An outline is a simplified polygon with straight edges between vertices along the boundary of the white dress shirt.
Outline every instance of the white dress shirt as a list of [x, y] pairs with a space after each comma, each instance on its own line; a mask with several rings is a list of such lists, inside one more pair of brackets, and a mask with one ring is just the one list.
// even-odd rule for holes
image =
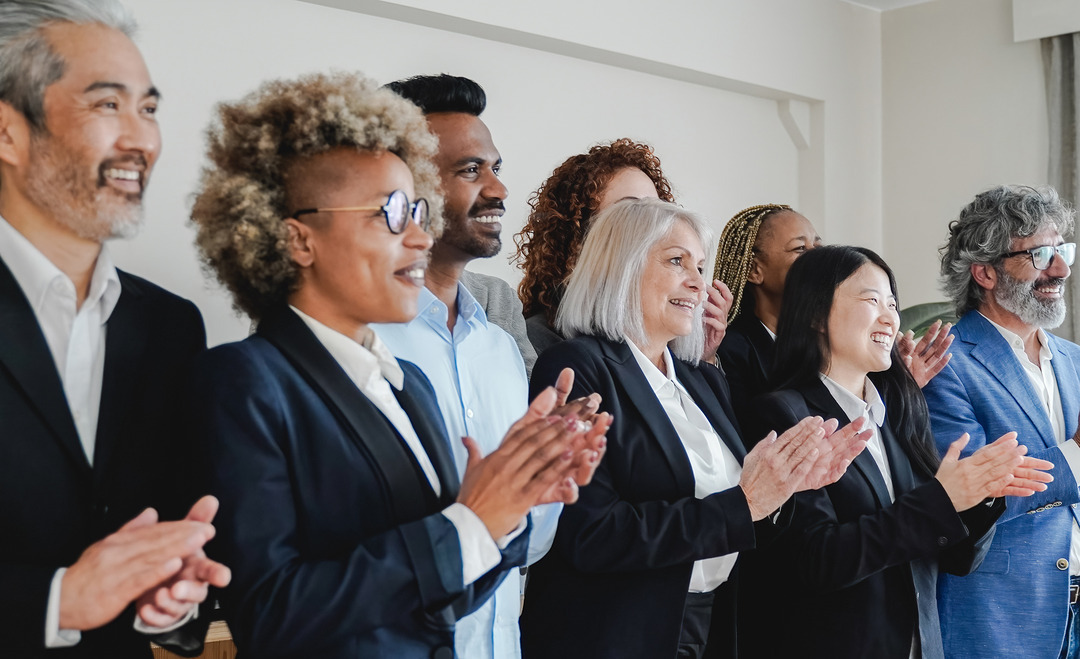
[[[666, 371], [661, 372], [630, 339], [626, 339], [638, 365], [663, 407], [681, 441], [690, 463], [695, 482], [695, 497], [700, 499], [738, 485], [742, 468], [734, 454], [719, 437], [706, 417], [676, 377], [670, 352], [666, 347], [663, 356]], [[727, 580], [738, 557], [737, 551], [725, 555], [695, 561], [688, 592], [702, 593], [714, 590]]]
[[[291, 307], [314, 334], [361, 392], [378, 408], [399, 433], [418, 462], [436, 496], [441, 495], [441, 485], [432, 463], [417, 435], [410, 420], [391, 390], [390, 385], [400, 391], [404, 382], [404, 375], [397, 361], [374, 332], [369, 330], [363, 345], [315, 320], [295, 307]], [[525, 529], [524, 521], [515, 531], [495, 543], [482, 520], [464, 504], [455, 503], [441, 512], [457, 529], [462, 557], [463, 583], [470, 585], [502, 561], [500, 548], [504, 548]]]
[[[1054, 437], [1076, 480], [1080, 483], [1080, 446], [1065, 435], [1065, 425], [1060, 394], [1052, 364], [1053, 354], [1049, 347], [1047, 335], [1040, 327], [1037, 331], [1037, 337], [1040, 343], [1039, 364], [1035, 364], [1028, 358], [1023, 341], [1018, 335], [986, 318], [1009, 344], [1014, 354], [1033, 386], [1053, 429]], [[1080, 529], [1074, 517], [1070, 545], [1070, 576], [1080, 576]], [[988, 442], [997, 438], [987, 438]]]
[[[107, 322], [120, 298], [121, 286], [117, 272], [104, 244], [95, 263], [87, 296], [80, 307], [74, 282], [5, 219], [0, 218], [0, 257], [27, 299], [41, 330], [59, 376], [78, 436], [89, 464], [93, 465], [103, 379]], [[81, 640], [80, 631], [59, 629], [61, 587], [66, 568], [60, 568], [54, 575], [50, 585], [46, 614], [45, 645], [49, 648], [71, 647]], [[177, 628], [198, 613], [194, 610], [173, 625], [158, 629], [147, 626], [136, 617], [135, 628], [143, 633], [159, 633]]]
[[878, 391], [869, 378], [865, 378], [862, 399], [855, 395], [824, 374], [818, 374], [834, 399], [851, 421], [861, 417], [865, 419], [864, 430], [871, 430], [872, 434], [868, 441], [867, 449], [873, 458], [886, 485], [891, 501], [895, 501], [895, 493], [890, 464], [884, 446], [880, 429], [885, 420], [885, 407]]

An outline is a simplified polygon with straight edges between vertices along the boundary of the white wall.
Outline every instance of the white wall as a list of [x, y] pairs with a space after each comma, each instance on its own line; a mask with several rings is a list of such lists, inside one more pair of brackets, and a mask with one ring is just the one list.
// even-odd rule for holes
[[[112, 245], [119, 265], [194, 300], [204, 312], [211, 345], [245, 336], [248, 323], [230, 310], [227, 296], [200, 273], [187, 218], [203, 158], [204, 134], [215, 101], [238, 98], [266, 79], [331, 68], [360, 69], [381, 82], [418, 73], [445, 72], [476, 78], [489, 92], [489, 108], [484, 116], [506, 161], [504, 178], [511, 192], [504, 229], [504, 254], [474, 267], [516, 282], [520, 275], [505, 262], [514, 234], [525, 221], [527, 197], [561, 160], [595, 143], [626, 135], [655, 145], [682, 204], [707, 214], [718, 231], [728, 217], [747, 205], [771, 201], [800, 203], [800, 190], [809, 207], [824, 208], [824, 217], [812, 217], [830, 242], [857, 242], [877, 247], [881, 244], [881, 14], [836, 0], [673, 0], [661, 6], [644, 0], [553, 0], [538, 2], [404, 0], [398, 3], [355, 0], [352, 12], [293, 0], [126, 0], [141, 22], [140, 44], [154, 79], [165, 96], [160, 117], [165, 146], [147, 195], [148, 223], [137, 240]], [[823, 121], [815, 134], [824, 152], [822, 171], [800, 186], [799, 155], [780, 121], [774, 101], [527, 48], [371, 15], [364, 7], [393, 5], [453, 13], [457, 18], [615, 51], [820, 101]]]
[[883, 13], [883, 113], [885, 257], [897, 272], [904, 305], [943, 299], [937, 285], [937, 248], [947, 240], [947, 225], [979, 191], [1001, 183], [1046, 184], [1048, 149], [1046, 105], [1039, 41], [1013, 42], [1011, 0], [938, 0]]

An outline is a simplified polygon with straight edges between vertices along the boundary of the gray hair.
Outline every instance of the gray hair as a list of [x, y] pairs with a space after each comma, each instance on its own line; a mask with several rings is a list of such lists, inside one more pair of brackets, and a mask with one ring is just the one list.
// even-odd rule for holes
[[940, 281], [944, 292], [954, 305], [958, 316], [979, 308], [985, 298], [985, 290], [975, 282], [971, 273], [971, 265], [978, 263], [995, 264], [1012, 249], [1012, 239], [1029, 237], [1050, 226], [1064, 236], [1072, 234], [1076, 212], [1068, 203], [1060, 199], [1058, 193], [1051, 187], [1008, 186], [1002, 185], [978, 194], [960, 213], [959, 218], [949, 224], [949, 241], [940, 249], [941, 259]]
[[[678, 221], [685, 222], [698, 236], [706, 253], [706, 263], [710, 262], [711, 231], [703, 218], [672, 203], [656, 199], [623, 200], [594, 217], [585, 239], [576, 265], [568, 280], [556, 320], [556, 328], [566, 336], [597, 335], [620, 342], [627, 338], [643, 345], [646, 340], [641, 302], [642, 277], [650, 250], [668, 235]], [[695, 364], [700, 360], [704, 346], [703, 305], [699, 305], [695, 313], [694, 331], [690, 335], [674, 339], [668, 346], [676, 357]]]
[[45, 131], [43, 98], [45, 89], [64, 75], [65, 62], [52, 48], [44, 33], [44, 28], [58, 22], [85, 24], [98, 23], [120, 31], [131, 39], [135, 31], [136, 24], [130, 12], [116, 0], [3, 0], [0, 4], [0, 100], [9, 104], [26, 117], [32, 129], [41, 132]]

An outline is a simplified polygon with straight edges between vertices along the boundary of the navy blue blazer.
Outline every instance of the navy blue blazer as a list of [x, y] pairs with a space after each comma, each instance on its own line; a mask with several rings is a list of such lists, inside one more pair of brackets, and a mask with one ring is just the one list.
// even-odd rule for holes
[[[668, 657], [675, 655], [693, 563], [697, 560], [752, 549], [773, 526], [771, 522], [753, 524], [743, 491], [736, 487], [697, 500], [694, 495], [694, 478], [686, 452], [675, 430], [635, 360], [628, 345], [594, 337], [581, 337], [554, 345], [541, 354], [534, 368], [531, 386], [533, 394], [554, 383], [564, 366], [575, 369], [573, 398], [597, 391], [603, 399], [599, 410], [613, 414], [607, 452], [591, 484], [581, 489], [579, 501], [562, 512], [552, 551], [532, 568], [521, 623], [524, 658]], [[677, 376], [730, 450], [741, 461], [745, 455], [720, 371], [710, 365], [696, 367], [676, 359], [674, 366]], [[734, 643], [734, 620], [727, 619], [727, 633], [711, 631], [710, 644]], [[713, 610], [731, 610], [723, 601]]]
[[[858, 455], [838, 482], [821, 489], [796, 494], [794, 518], [785, 535], [767, 548], [747, 556], [740, 566], [739, 617], [739, 657], [863, 657], [907, 659], [917, 629], [923, 658], [943, 658], [935, 590], [939, 570], [965, 575], [983, 559], [993, 535], [993, 523], [1005, 509], [1004, 499], [957, 514], [940, 482], [917, 471], [887, 420], [880, 430], [892, 477], [895, 499], [891, 503], [884, 479], [868, 449]], [[823, 383], [816, 379], [810, 384], [765, 395], [754, 404], [757, 432], [782, 431], [811, 415], [837, 419], [843, 427], [850, 421]]]
[[442, 492], [437, 498], [414, 457], [392, 425], [359, 390], [298, 316], [286, 308], [262, 321], [255, 336], [209, 351], [200, 367], [197, 417], [205, 435], [214, 493], [222, 500], [212, 554], [233, 569], [233, 582], [224, 592], [226, 616], [238, 647], [245, 655], [263, 658], [408, 658], [452, 657], [454, 621], [478, 607], [514, 565], [524, 564], [528, 532], [521, 534], [503, 553], [503, 562], [473, 585], [463, 585], [461, 548], [454, 525], [440, 512], [454, 501], [460, 487], [434, 391], [417, 366], [401, 360], [405, 387], [397, 394], [439, 476]]
[[[1070, 541], [1080, 500], [1076, 479], [1057, 444], [1050, 421], [1029, 379], [1005, 338], [980, 314], [972, 310], [955, 325], [950, 364], [924, 388], [939, 452], [964, 431], [971, 434], [965, 455], [1011, 431], [1018, 432], [1018, 441], [1029, 448], [1029, 454], [1052, 462], [1054, 480], [1045, 491], [1026, 498], [1010, 497], [984, 563], [964, 580], [943, 575], [938, 591], [945, 649], [948, 655], [988, 659], [1007, 656], [1056, 657], [1064, 640], [1068, 615]], [[1080, 346], [1048, 334], [1053, 369], [1061, 399], [1066, 438], [1076, 435], [1080, 405]], [[1019, 600], [1002, 593], [1021, 594]]]
[[[83, 632], [81, 643], [67, 650], [44, 650], [46, 606], [50, 584], [56, 569], [73, 564], [88, 546], [117, 529], [148, 506], [157, 508], [163, 519], [182, 517], [197, 497], [185, 424], [192, 364], [206, 344], [201, 317], [194, 305], [138, 277], [120, 271], [121, 294], [107, 325], [104, 369], [93, 467], [88, 461], [76, 430], [55, 363], [29, 303], [5, 264], [0, 260], [0, 529], [0, 653], [26, 659], [45, 657], [150, 659], [149, 637], [133, 631], [134, 606], [100, 629]], [[205, 622], [191, 640], [198, 646], [205, 632]]]

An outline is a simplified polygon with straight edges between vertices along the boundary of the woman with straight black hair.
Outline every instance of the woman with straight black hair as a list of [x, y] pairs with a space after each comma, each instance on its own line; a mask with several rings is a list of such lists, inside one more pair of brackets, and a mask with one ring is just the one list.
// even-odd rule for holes
[[958, 459], [968, 435], [954, 442], [942, 460], [938, 459], [930, 429], [925, 398], [896, 351], [899, 323], [895, 278], [881, 257], [866, 248], [828, 245], [808, 252], [795, 260], [788, 277], [779, 319], [774, 380], [780, 386], [754, 403], [753, 418], [757, 426], [743, 436], [756, 437], [769, 430], [782, 431], [808, 414], [847, 423], [863, 416], [872, 432], [868, 445], [839, 480], [819, 490], [798, 493], [790, 532], [774, 545], [746, 555], [740, 574], [739, 635], [740, 657], [856, 657], [895, 658], [943, 656], [936, 604], [937, 570], [963, 575], [978, 567], [993, 536], [993, 525], [1004, 509], [1003, 495], [1026, 496], [1045, 488], [1047, 462], [1025, 457], [1012, 432], [964, 459]]

